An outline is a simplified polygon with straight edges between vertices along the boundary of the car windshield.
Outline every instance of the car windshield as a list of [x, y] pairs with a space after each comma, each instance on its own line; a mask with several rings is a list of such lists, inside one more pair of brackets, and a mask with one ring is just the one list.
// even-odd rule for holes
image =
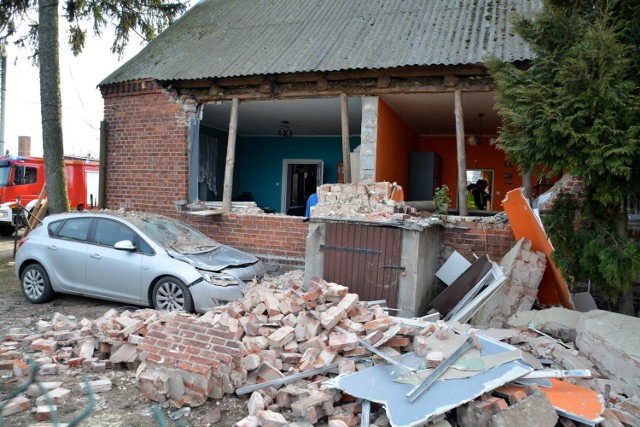
[[220, 246], [219, 243], [187, 225], [166, 217], [147, 215], [133, 216], [127, 215], [126, 219], [131, 222], [142, 231], [157, 244], [167, 249], [171, 249], [179, 253], [188, 254], [207, 252]]
[[11, 170], [11, 165], [9, 164], [4, 164], [0, 163], [0, 187], [6, 187], [8, 186]]

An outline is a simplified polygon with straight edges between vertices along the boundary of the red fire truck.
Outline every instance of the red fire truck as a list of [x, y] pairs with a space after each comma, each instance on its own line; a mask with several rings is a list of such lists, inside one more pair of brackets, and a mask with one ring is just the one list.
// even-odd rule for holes
[[[26, 210], [30, 211], [36, 203], [45, 183], [45, 176], [44, 159], [39, 157], [28, 157], [4, 156], [0, 159], [0, 235], [11, 235], [15, 229], [15, 218], [18, 196], [20, 196], [21, 204]], [[65, 164], [68, 187], [69, 200], [71, 209], [85, 209], [95, 207], [98, 203], [99, 181], [99, 162], [75, 157], [65, 157]]]

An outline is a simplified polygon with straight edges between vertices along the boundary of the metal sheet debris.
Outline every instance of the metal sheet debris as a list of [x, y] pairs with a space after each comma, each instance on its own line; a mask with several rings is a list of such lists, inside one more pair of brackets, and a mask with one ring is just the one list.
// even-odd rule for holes
[[[604, 397], [600, 394], [593, 390], [552, 378], [548, 380], [552, 385], [540, 388], [546, 395], [553, 407], [559, 415], [590, 426], [594, 426], [604, 421], [602, 414], [605, 408]], [[515, 389], [522, 390], [521, 386], [500, 387], [502, 388], [495, 393], [499, 394], [510, 389]]]
[[[340, 376], [326, 382], [325, 386], [338, 388], [355, 397], [369, 400], [384, 405], [392, 426], [418, 426], [485, 393], [531, 372], [532, 368], [518, 359], [486, 370], [470, 378], [443, 380], [436, 383], [426, 392], [422, 394], [414, 401], [410, 402], [406, 395], [414, 386], [395, 381], [405, 373], [393, 365], [379, 365], [345, 376]], [[481, 355], [487, 356], [515, 350], [512, 346], [479, 335], [482, 348]], [[414, 352], [401, 356], [401, 364], [419, 369], [424, 364], [424, 358], [417, 356]]]
[[434, 275], [448, 286], [450, 285], [471, 266], [471, 263], [459, 253], [455, 249], [452, 253]]

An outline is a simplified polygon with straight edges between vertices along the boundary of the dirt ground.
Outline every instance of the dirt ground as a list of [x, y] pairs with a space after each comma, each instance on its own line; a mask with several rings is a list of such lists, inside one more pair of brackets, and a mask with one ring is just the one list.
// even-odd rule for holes
[[[76, 368], [57, 375], [44, 377], [42, 381], [63, 381], [63, 387], [71, 390], [71, 398], [58, 406], [58, 423], [70, 422], [84, 410], [88, 402], [87, 396], [81, 394], [78, 389], [84, 375], [90, 380], [109, 378], [113, 384], [111, 391], [95, 395], [95, 406], [88, 417], [81, 422], [81, 426], [102, 427], [137, 426], [143, 427], [162, 426], [232, 426], [247, 415], [246, 399], [228, 396], [220, 400], [210, 400], [198, 408], [193, 408], [188, 416], [173, 422], [168, 416], [175, 408], [162, 409], [164, 420], [159, 422], [152, 413], [153, 403], [142, 396], [138, 387], [134, 372], [125, 370], [108, 370], [104, 373], [96, 374], [83, 372]], [[19, 283], [15, 276], [13, 264], [13, 240], [6, 238], [0, 238], [0, 340], [4, 339], [5, 334], [13, 327], [23, 327], [33, 331], [38, 320], [50, 321], [55, 313], [72, 316], [79, 320], [83, 318], [96, 319], [112, 308], [119, 310], [138, 308], [99, 300], [58, 294], [53, 301], [40, 305], [34, 305], [27, 302], [20, 291]], [[0, 426], [13, 426], [18, 427], [36, 425], [35, 413], [28, 411], [23, 411], [0, 420]], [[17, 388], [25, 379], [0, 377], [0, 399]]]

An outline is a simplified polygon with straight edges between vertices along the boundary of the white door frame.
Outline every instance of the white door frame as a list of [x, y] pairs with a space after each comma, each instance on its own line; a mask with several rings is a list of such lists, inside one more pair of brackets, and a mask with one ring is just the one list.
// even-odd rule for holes
[[323, 160], [317, 159], [283, 159], [281, 186], [281, 205], [280, 212], [286, 214], [286, 200], [289, 189], [288, 174], [288, 169], [290, 165], [294, 164], [317, 165], [317, 172], [316, 177], [317, 183], [316, 187], [322, 185], [323, 181], [324, 164]]

